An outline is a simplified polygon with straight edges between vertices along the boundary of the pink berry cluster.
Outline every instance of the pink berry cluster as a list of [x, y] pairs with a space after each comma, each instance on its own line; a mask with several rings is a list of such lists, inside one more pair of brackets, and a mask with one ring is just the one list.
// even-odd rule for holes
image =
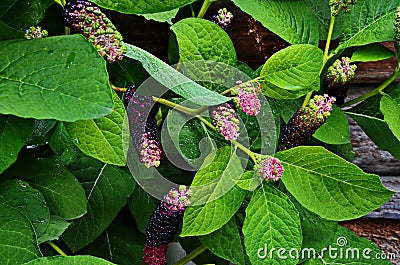
[[261, 160], [256, 166], [256, 172], [261, 178], [266, 180], [269, 181], [277, 181], [282, 177], [284, 170], [284, 169], [280, 160], [274, 157], [268, 157], [266, 158]]
[[235, 96], [234, 98], [234, 102], [237, 108], [239, 108], [245, 113], [250, 116], [255, 116], [259, 113], [261, 105], [258, 96], [261, 91], [261, 87], [258, 83], [256, 86], [251, 82], [247, 83], [244, 83], [240, 80], [236, 82], [236, 86], [231, 89], [231, 94]]
[[210, 115], [213, 120], [214, 125], [220, 133], [224, 136], [226, 140], [234, 140], [238, 139], [240, 127], [239, 126], [240, 122], [237, 114], [233, 107], [230, 103], [225, 103], [214, 107], [210, 107]]
[[230, 29], [233, 19], [234, 15], [225, 8], [223, 8], [218, 10], [218, 14], [213, 15], [212, 19], [212, 23], [213, 22], [219, 26], [224, 30], [226, 31]]
[[121, 60], [126, 52], [126, 47], [122, 45], [122, 37], [114, 25], [98, 7], [88, 1], [77, 0], [67, 2], [64, 8], [63, 15], [64, 20], [67, 26], [71, 27], [75, 32], [80, 33], [93, 44], [98, 51], [107, 61], [111, 63], [117, 60]]
[[357, 66], [353, 64], [354, 65], [350, 64], [350, 58], [346, 57], [342, 57], [341, 60], [337, 59], [328, 69], [327, 75], [327, 79], [339, 84], [343, 84], [347, 83], [354, 78], [356, 69], [357, 69]]
[[176, 233], [178, 232], [180, 221], [182, 220], [185, 209], [190, 203], [189, 197], [193, 194], [186, 186], [182, 185], [177, 189], [173, 188], [166, 194], [161, 202], [157, 206], [150, 218], [149, 224], [146, 229], [146, 242], [143, 254], [143, 264], [148, 265], [166, 265], [166, 260], [167, 250], [168, 244], [172, 242]]

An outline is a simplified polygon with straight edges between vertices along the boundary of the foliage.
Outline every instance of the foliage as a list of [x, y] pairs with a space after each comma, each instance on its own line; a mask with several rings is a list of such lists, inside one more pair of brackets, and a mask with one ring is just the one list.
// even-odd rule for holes
[[[0, 105], [0, 264], [141, 264], [147, 224], [158, 200], [176, 183], [190, 186], [192, 206], [187, 207], [179, 233], [174, 239], [188, 250], [203, 246], [187, 255], [188, 259], [198, 259], [217, 264], [377, 264], [375, 259], [332, 257], [323, 250], [330, 247], [364, 250], [368, 247], [375, 256], [382, 253], [377, 246], [338, 225], [337, 221], [357, 219], [378, 208], [395, 194], [383, 186], [378, 175], [366, 173], [350, 162], [352, 153], [347, 115], [356, 121], [379, 147], [400, 160], [400, 86], [391, 84], [400, 74], [399, 65], [388, 80], [374, 90], [340, 106], [324, 109], [310, 139], [302, 139], [301, 146], [278, 149], [286, 131], [304, 132], [298, 124], [310, 122], [301, 118], [317, 109], [305, 109], [312, 96], [326, 93], [326, 71], [338, 57], [351, 55], [351, 63], [377, 61], [399, 56], [378, 43], [392, 40], [399, 47], [393, 28], [400, 0], [365, 0], [344, 8], [340, 14], [332, 13], [329, 0], [232, 0], [235, 5], [288, 43], [288, 47], [277, 52], [255, 71], [238, 59], [228, 26], [222, 28], [202, 17], [214, 0], [157, 1], [151, 0], [122, 1], [93, 0], [100, 8], [153, 20], [170, 26], [170, 40], [166, 49], [171, 62], [165, 62], [144, 49], [124, 41], [124, 59], [113, 63], [107, 62], [97, 51], [111, 47], [93, 47], [90, 41], [62, 25], [62, 9], [66, 4], [64, 0], [5, 0], [0, 6]], [[151, 136], [159, 139], [163, 152], [160, 166], [148, 168], [141, 164], [145, 150], [133, 149], [130, 136], [152, 127]], [[218, 132], [229, 132], [231, 123], [214, 122], [208, 111], [220, 103], [237, 110], [233, 118], [240, 128], [240, 135], [229, 141]], [[123, 98], [129, 83], [136, 86], [136, 94], [158, 103], [133, 122], [128, 112], [138, 110]], [[263, 160], [272, 158], [284, 168], [272, 178], [264, 176], [271, 168], [260, 169]], [[47, 27], [49, 37], [25, 39], [24, 34], [32, 25], [39, 32]], [[248, 116], [241, 108], [257, 103], [261, 109], [257, 116]], [[170, 248], [171, 263], [181, 264], [179, 249]], [[239, 79], [252, 94], [251, 102], [240, 90]], [[154, 115], [157, 124], [146, 124], [146, 115]], [[313, 256], [304, 256], [303, 249], [315, 249]], [[338, 39], [338, 48], [330, 49], [331, 39]], [[98, 37], [111, 33], [99, 28]], [[317, 45], [326, 40], [326, 50]], [[390, 264], [386, 259], [378, 264]]]

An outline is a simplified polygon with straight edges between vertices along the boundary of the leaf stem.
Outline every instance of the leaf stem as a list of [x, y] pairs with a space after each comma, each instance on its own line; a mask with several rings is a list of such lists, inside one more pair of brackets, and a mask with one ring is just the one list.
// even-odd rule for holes
[[47, 241], [48, 244], [58, 253], [62, 256], [67, 256], [56, 244], [51, 241]]
[[[330, 24], [327, 38], [324, 51], [323, 60], [323, 64], [321, 68], [320, 73], [320, 75], [328, 59], [329, 49], [332, 36], [335, 22], [335, 16], [331, 16]], [[307, 105], [311, 97], [313, 92], [308, 92], [303, 102], [302, 107], [303, 108]]]
[[170, 101], [162, 98], [157, 98], [159, 97], [152, 96], [153, 101], [155, 101], [161, 104], [168, 106], [172, 108], [174, 108], [180, 111], [193, 116], [196, 115], [197, 109], [194, 109], [183, 106]]
[[369, 92], [354, 99], [347, 102], [340, 106], [341, 107], [347, 107], [367, 99], [378, 94], [384, 93], [383, 92], [383, 90], [387, 87], [400, 76], [400, 71], [398, 67], [397, 67], [392, 74], [386, 81], [376, 88]]
[[207, 250], [207, 247], [203, 245], [200, 245], [200, 246], [181, 259], [172, 265], [183, 265], [187, 263], [195, 258], [201, 254], [206, 250]]
[[121, 92], [125, 93], [127, 90], [127, 88], [125, 88], [117, 87], [110, 83], [111, 88], [115, 91], [117, 92]]
[[208, 0], [204, 0], [203, 4], [197, 16], [197, 18], [203, 18], [203, 17], [210, 6], [212, 2], [213, 1]]

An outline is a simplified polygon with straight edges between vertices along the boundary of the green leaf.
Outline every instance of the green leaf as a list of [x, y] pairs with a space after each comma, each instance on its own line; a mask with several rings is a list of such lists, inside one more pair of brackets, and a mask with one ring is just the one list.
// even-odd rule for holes
[[97, 168], [97, 163], [92, 164], [91, 159], [83, 158], [70, 165], [73, 171], [84, 185], [87, 193], [88, 203], [87, 214], [80, 218], [74, 221], [74, 225], [68, 228], [62, 237], [64, 241], [73, 252], [75, 252], [92, 242], [107, 228], [116, 216], [119, 211], [126, 203], [135, 186], [135, 181], [129, 172], [114, 166], [104, 164], [96, 174], [92, 174], [93, 168]]
[[309, 211], [300, 205], [294, 197], [290, 194], [287, 194], [295, 206], [299, 213], [301, 225], [303, 240], [302, 244], [302, 248], [313, 248], [317, 250], [321, 249], [327, 246], [332, 241], [334, 233], [336, 230], [339, 222], [326, 220], [314, 213]]
[[351, 118], [357, 122], [357, 123], [374, 143], [376, 143], [378, 147], [382, 150], [390, 152], [395, 158], [400, 159], [400, 141], [395, 137], [393, 133], [388, 126], [388, 125], [383, 119], [371, 116], [364, 114], [350, 112], [346, 112]]
[[261, 183], [261, 179], [256, 175], [255, 174], [254, 170], [250, 170], [252, 171], [248, 171], [244, 172], [236, 184], [239, 187], [244, 190], [254, 191]]
[[33, 120], [23, 119], [16, 117], [8, 115], [0, 115], [0, 173], [1, 173], [17, 160], [18, 154], [21, 149], [28, 140], [33, 131], [34, 125]]
[[17, 30], [11, 27], [4, 23], [5, 22], [0, 21], [0, 41], [14, 39], [20, 39], [24, 38], [24, 32], [20, 31]]
[[153, 55], [133, 45], [125, 44], [127, 48], [127, 52], [125, 56], [132, 59], [140, 61], [148, 73], [157, 81], [179, 95], [198, 104], [206, 106], [221, 104], [230, 100], [231, 98], [222, 96], [218, 93], [209, 90], [201, 86], [179, 72]]
[[21, 264], [41, 256], [39, 248], [36, 242], [36, 236], [28, 219], [23, 214], [8, 206], [0, 203], [0, 264], [8, 265], [15, 264]]
[[47, 133], [54, 127], [57, 122], [56, 120], [35, 120], [35, 126], [32, 134], [31, 137], [27, 143], [27, 145], [33, 145], [38, 146], [47, 144]]
[[113, 222], [93, 243], [80, 251], [80, 253], [87, 254], [102, 258], [121, 265], [138, 264], [142, 264], [143, 258], [143, 250], [145, 243], [145, 236], [140, 233], [135, 227], [134, 225], [129, 225]]
[[93, 0], [93, 2], [102, 7], [107, 9], [114, 10], [120, 13], [131, 14], [142, 14], [157, 13], [171, 10], [185, 6], [196, 1], [194, 0], [173, 0], [165, 1], [143, 0], [132, 0], [128, 1], [124, 0]]
[[105, 62], [89, 42], [82, 35], [78, 35], [49, 37], [41, 39], [27, 40], [13, 40], [0, 42], [0, 55], [3, 59], [0, 63], [0, 102], [0, 113], [11, 114], [25, 118], [48, 119], [54, 119], [66, 121], [75, 121], [81, 119], [87, 119], [98, 118], [110, 113], [112, 109], [111, 91], [109, 85]]
[[141, 232], [144, 234], [146, 233], [146, 228], [152, 214], [158, 203], [158, 200], [157, 200], [145, 191], [138, 185], [136, 185], [135, 189], [132, 194], [128, 201], [128, 205], [131, 213], [135, 220], [139, 230]]
[[396, 12], [396, 8], [400, 5], [400, 0], [374, 1], [376, 0], [366, 0], [358, 2], [356, 5], [351, 6], [351, 12], [343, 14], [343, 24], [339, 47], [336, 50], [341, 50], [349, 47], [360, 46], [376, 42], [391, 41], [395, 37], [393, 24]]
[[233, 2], [242, 10], [250, 15], [264, 26], [291, 44], [309, 44], [318, 45], [319, 37], [318, 39], [319, 32], [317, 20], [314, 14], [304, 1], [300, 0], [285, 1], [277, 0], [270, 0], [266, 1], [260, 0], [234, 0]]
[[113, 92], [114, 108], [112, 113], [95, 120], [82, 120], [71, 123], [65, 123], [64, 125], [73, 141], [80, 150], [87, 155], [95, 158], [105, 163], [123, 166], [126, 164], [122, 142], [122, 131], [125, 109], [123, 104], [115, 92]]
[[40, 236], [44, 233], [47, 228], [49, 224], [50, 218], [50, 212], [45, 200], [42, 194], [37, 190], [31, 187], [27, 182], [21, 180], [13, 179], [8, 180], [0, 182], [0, 197], [4, 203], [11, 207], [15, 209], [26, 216], [30, 221], [34, 229], [36, 236]]
[[199, 239], [212, 253], [233, 263], [238, 265], [245, 264], [245, 260], [244, 251], [242, 244], [240, 235], [234, 217], [233, 217], [221, 228], [215, 231], [210, 234], [204, 236], [200, 236]]
[[60, 168], [52, 161], [42, 161], [37, 164], [38, 172], [32, 172], [31, 176], [34, 178], [34, 183], [30, 184], [37, 189], [43, 194], [50, 209], [50, 213], [61, 217], [68, 221], [79, 217], [86, 213], [87, 201], [84, 190], [73, 174], [68, 170], [64, 168]]
[[54, 3], [52, 0], [34, 0], [30, 1], [20, 0], [14, 1], [6, 1], [10, 3], [5, 3], [5, 5], [0, 7], [1, 20], [9, 25], [11, 25], [17, 29], [23, 31], [27, 29], [31, 26], [37, 25], [43, 18], [46, 10], [50, 5]]
[[[304, 0], [307, 5], [313, 12], [317, 20], [319, 32], [319, 40], [326, 40], [328, 33], [330, 24], [331, 16], [331, 9], [329, 4], [329, 0]], [[332, 39], [337, 39], [341, 33], [342, 23], [342, 17], [340, 13], [335, 19], [334, 30], [333, 28]]]
[[355, 165], [341, 158], [321, 147], [307, 147], [303, 146], [290, 149], [276, 154], [276, 157], [281, 160], [285, 170], [282, 179], [287, 189], [304, 207], [325, 219], [338, 221], [354, 219], [367, 214], [382, 205], [391, 198], [394, 192], [387, 189], [381, 183], [379, 176], [365, 173]]
[[333, 108], [329, 117], [326, 121], [313, 135], [318, 140], [328, 144], [337, 145], [347, 144], [350, 143], [350, 133], [348, 121], [344, 112], [338, 107], [335, 104]]
[[225, 146], [210, 154], [205, 160], [201, 169], [197, 172], [190, 188], [194, 192], [191, 200], [195, 205], [188, 207], [185, 211], [181, 236], [185, 236], [206, 235], [220, 228], [229, 221], [241, 205], [245, 195], [245, 191], [233, 185], [241, 175], [243, 171], [239, 157], [235, 153], [231, 153], [231, 147]]
[[83, 256], [63, 256], [45, 257], [33, 260], [27, 263], [24, 263], [24, 265], [74, 265], [78, 264], [93, 265], [114, 265], [114, 263], [112, 263], [103, 259], [91, 256], [87, 256], [81, 255]]
[[246, 215], [243, 227], [244, 241], [247, 253], [252, 264], [256, 265], [261, 264], [297, 264], [298, 259], [283, 259], [277, 256], [277, 251], [273, 251], [273, 249], [283, 248], [287, 250], [292, 249], [300, 250], [302, 236], [299, 215], [293, 204], [287, 196], [269, 184], [265, 184], [254, 192], [249, 205], [246, 209]]
[[323, 59], [322, 51], [314, 46], [306, 44], [299, 44], [290, 46], [276, 53], [267, 60], [262, 69], [260, 75], [260, 81], [262, 85], [262, 92], [268, 97], [279, 99], [294, 99], [302, 96], [309, 92], [319, 90], [319, 72], [322, 67]]
[[384, 119], [388, 125], [390, 129], [399, 141], [400, 139], [400, 125], [399, 121], [400, 115], [400, 96], [397, 100], [388, 95], [384, 95], [381, 99], [380, 104], [380, 109], [384, 116]]
[[347, 228], [340, 226], [338, 226], [334, 236], [333, 240], [329, 246], [331, 250], [320, 253], [318, 259], [307, 261], [304, 265], [320, 264], [331, 265], [345, 265], [349, 264], [356, 265], [365, 265], [369, 264], [376, 265], [388, 265], [393, 264], [388, 260], [382, 258], [387, 256], [387, 254], [383, 253], [381, 249], [374, 243], [365, 238], [359, 237]]
[[236, 52], [232, 42], [228, 34], [216, 24], [210, 21], [198, 18], [186, 18], [174, 24], [170, 29], [175, 33], [179, 47], [179, 53], [183, 62], [188, 61], [207, 60], [219, 62], [223, 62], [230, 65], [234, 65], [236, 62]]
[[159, 22], [167, 22], [168, 24], [172, 24], [172, 19], [174, 19], [177, 14], [179, 10], [179, 8], [175, 8], [177, 9], [174, 9], [162, 12], [157, 13], [143, 14], [141, 15], [144, 17], [148, 20], [153, 20]]
[[58, 216], [52, 215], [50, 217], [50, 222], [46, 230], [42, 236], [37, 239], [38, 243], [40, 244], [45, 242], [48, 241], [58, 240], [60, 237], [68, 227], [70, 223], [65, 221], [64, 219]]
[[354, 52], [351, 58], [351, 62], [365, 62], [378, 61], [388, 59], [396, 55], [395, 54], [395, 53], [381, 44], [379, 43], [373, 43], [359, 48]]

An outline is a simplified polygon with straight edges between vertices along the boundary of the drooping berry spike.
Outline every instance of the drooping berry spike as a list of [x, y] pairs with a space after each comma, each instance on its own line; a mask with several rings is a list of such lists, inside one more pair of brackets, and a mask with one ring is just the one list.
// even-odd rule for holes
[[238, 139], [240, 127], [239, 126], [240, 122], [237, 114], [230, 103], [225, 103], [217, 106], [210, 107], [209, 112], [210, 110], [210, 116], [213, 120], [214, 125], [220, 133], [224, 136], [226, 140], [234, 140]]
[[331, 12], [332, 16], [336, 16], [339, 14], [340, 10], [342, 10], [347, 13], [351, 11], [350, 6], [351, 5], [355, 5], [357, 2], [357, 0], [330, 0], [329, 3], [329, 4], [331, 7]]
[[350, 64], [350, 58], [346, 57], [343, 57], [339, 60], [338, 58], [333, 64], [333, 65], [328, 68], [328, 71], [324, 81], [324, 92], [331, 96], [336, 97], [336, 104], [341, 105], [343, 104], [345, 99], [347, 96], [347, 92], [350, 86], [349, 82], [354, 78], [357, 67], [356, 65]]
[[149, 223], [146, 229], [146, 244], [144, 249], [143, 264], [148, 265], [162, 265], [166, 264], [167, 245], [172, 242], [176, 233], [178, 232], [180, 222], [181, 222], [186, 207], [190, 205], [190, 201], [189, 199], [192, 193], [189, 189], [182, 185], [176, 191], [173, 187], [158, 205], [151, 216]]
[[233, 100], [236, 107], [240, 109], [248, 115], [251, 116], [255, 116], [259, 113], [261, 105], [258, 96], [261, 90], [259, 83], [255, 87], [253, 83], [248, 83], [246, 84], [241, 81], [237, 81], [235, 87], [231, 89], [231, 95], [235, 96]]
[[140, 96], [136, 94], [136, 89], [134, 85], [130, 85], [125, 94], [124, 101], [129, 103], [127, 110], [130, 131], [133, 145], [139, 154], [140, 160], [147, 168], [152, 167], [159, 167], [162, 153], [160, 142], [158, 140], [158, 131], [156, 119], [155, 119], [157, 104], [153, 106], [153, 101], [151, 96]]
[[226, 8], [223, 8], [218, 10], [218, 14], [214, 14], [212, 18], [212, 22], [213, 22], [219, 26], [225, 31], [228, 31], [230, 28], [232, 24], [233, 18], [234, 17], [232, 13], [227, 10]]
[[286, 150], [298, 146], [303, 145], [308, 138], [324, 123], [329, 116], [336, 98], [328, 96], [327, 94], [324, 95], [317, 95], [312, 98], [304, 108], [301, 108], [294, 114], [285, 127], [280, 138], [279, 143], [279, 150]]
[[34, 39], [43, 38], [48, 36], [48, 31], [44, 29], [42, 31], [42, 28], [38, 26], [36, 27], [31, 26], [28, 30], [26, 30], [24, 37], [27, 39]]
[[114, 25], [100, 9], [100, 8], [88, 1], [77, 0], [73, 1], [68, 1], [64, 7], [63, 16], [65, 24], [73, 29], [73, 32], [80, 33], [93, 44], [97, 50], [110, 64], [116, 60], [121, 60], [126, 51], [126, 47], [122, 45], [122, 37]]
[[261, 159], [259, 163], [255, 166], [255, 171], [261, 178], [266, 180], [269, 181], [277, 181], [282, 177], [284, 170], [284, 169], [280, 160], [274, 157], [268, 157], [264, 159]]
[[395, 17], [394, 27], [395, 35], [395, 40], [399, 42], [400, 40], [400, 7], [398, 7], [397, 10]]

